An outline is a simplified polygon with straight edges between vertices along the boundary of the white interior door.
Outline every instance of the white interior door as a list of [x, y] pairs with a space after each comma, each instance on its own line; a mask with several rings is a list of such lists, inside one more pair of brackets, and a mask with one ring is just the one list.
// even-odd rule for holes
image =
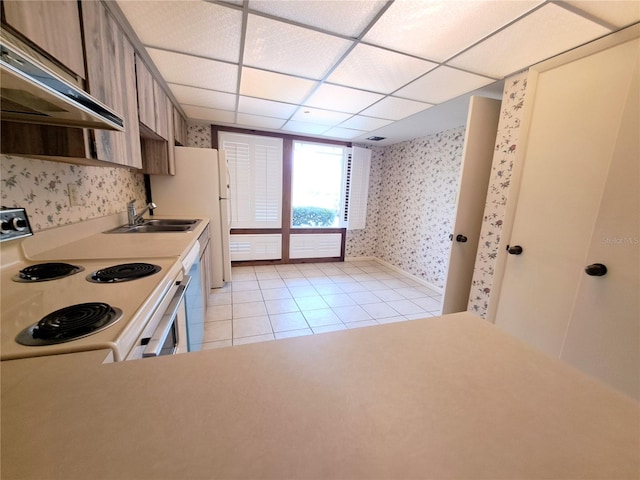
[[492, 99], [473, 96], [470, 101], [456, 208], [456, 213], [445, 288], [443, 299], [442, 313], [447, 314], [467, 310], [475, 260], [480, 233], [495, 144], [501, 101]]
[[561, 353], [561, 358], [583, 370], [640, 400], [640, 118], [640, 82], [637, 58], [636, 69], [629, 90], [629, 96], [624, 113], [598, 217], [591, 240], [591, 244], [586, 260], [587, 265], [604, 264], [608, 272], [602, 277], [582, 273], [574, 310]]
[[[523, 253], [508, 255], [497, 309], [495, 323], [501, 328], [555, 356], [559, 356], [574, 308], [574, 304], [592, 241], [592, 236], [625, 108], [630, 99], [629, 91], [638, 54], [637, 33], [632, 33], [637, 39], [613, 46], [615, 40], [587, 46], [587, 53], [572, 53], [569, 61], [565, 57], [532, 69], [528, 93], [529, 110], [523, 128], [524, 168], [510, 242], [511, 247], [520, 246]], [[638, 269], [637, 263], [626, 267]], [[622, 38], [629, 39], [628, 31]]]

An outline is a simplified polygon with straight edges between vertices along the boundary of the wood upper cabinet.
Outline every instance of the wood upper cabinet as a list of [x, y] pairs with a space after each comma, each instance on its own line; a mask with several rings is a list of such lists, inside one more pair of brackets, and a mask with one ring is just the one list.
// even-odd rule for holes
[[170, 135], [170, 129], [173, 134], [173, 108], [167, 95], [163, 89], [160, 86], [158, 82], [154, 80], [154, 92], [155, 106], [156, 128], [155, 132], [161, 137], [169, 141], [173, 145], [173, 135]]
[[148, 67], [138, 54], [136, 56], [136, 73], [137, 93], [138, 115], [140, 122], [147, 130], [143, 132], [143, 136], [152, 137], [156, 136], [169, 141], [169, 122], [173, 122], [172, 117], [168, 117], [166, 112], [170, 102], [168, 96], [154, 77]]
[[174, 133], [174, 137], [176, 145], [186, 146], [187, 142], [187, 124], [186, 120], [174, 106], [173, 111]]
[[84, 58], [78, 2], [74, 0], [40, 1], [24, 1], [6, 0], [2, 2], [4, 13], [4, 21], [10, 26], [79, 77], [85, 78]]
[[[153, 138], [143, 136], [141, 140], [144, 167], [143, 168], [144, 173], [160, 175], [175, 175], [174, 142], [161, 139], [155, 137]], [[174, 135], [173, 112], [174, 108], [172, 103], [167, 100], [164, 106], [164, 116], [163, 120], [167, 125], [167, 137], [173, 139]], [[158, 114], [161, 110], [157, 110]]]
[[85, 47], [87, 67], [87, 83], [89, 93], [122, 115], [125, 123], [125, 132], [117, 132], [101, 130], [90, 130], [93, 140], [92, 157], [98, 159], [137, 168], [142, 168], [142, 160], [139, 145], [139, 127], [137, 115], [137, 107], [135, 65], [135, 56], [133, 47], [115, 21], [100, 2], [83, 1], [81, 5], [84, 29]]
[[[67, 2], [51, 2], [17, 2], [21, 8], [28, 9], [33, 5], [32, 16], [37, 17], [53, 6], [61, 5], [63, 11], [74, 11], [77, 16], [79, 4], [84, 32], [84, 49], [86, 60], [86, 89], [94, 97], [121, 115], [124, 121], [124, 132], [10, 122], [2, 120], [2, 134], [1, 152], [78, 164], [123, 166], [142, 169], [142, 162], [136, 93], [135, 56], [133, 46], [102, 3], [97, 1]], [[55, 27], [60, 30], [76, 28], [47, 17], [46, 25]], [[82, 41], [79, 37], [76, 47], [82, 52]], [[76, 23], [80, 26], [80, 17], [76, 17]], [[55, 20], [61, 17], [54, 15]], [[6, 13], [7, 7], [3, 1]]]
[[140, 121], [141, 143], [143, 162], [143, 172], [148, 174], [169, 175], [175, 174], [175, 163], [173, 158], [174, 134], [174, 108], [168, 96], [140, 56], [136, 54], [136, 72], [138, 116]]
[[155, 124], [156, 120], [155, 115], [154, 86], [155, 81], [149, 69], [137, 53], [135, 61], [136, 67], [137, 99], [139, 121], [151, 130], [155, 132]]

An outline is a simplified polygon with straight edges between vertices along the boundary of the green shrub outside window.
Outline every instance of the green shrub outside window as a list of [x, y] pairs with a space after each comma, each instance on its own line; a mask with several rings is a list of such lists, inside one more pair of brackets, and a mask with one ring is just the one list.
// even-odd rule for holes
[[316, 207], [293, 207], [293, 216], [292, 225], [295, 227], [329, 227], [333, 225], [336, 216], [336, 212], [326, 208]]

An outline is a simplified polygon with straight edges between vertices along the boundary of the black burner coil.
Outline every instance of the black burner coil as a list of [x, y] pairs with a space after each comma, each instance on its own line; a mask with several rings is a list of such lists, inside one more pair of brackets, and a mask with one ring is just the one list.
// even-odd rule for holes
[[99, 328], [109, 321], [112, 317], [113, 311], [110, 305], [103, 303], [96, 302], [73, 305], [56, 311], [49, 314], [37, 323], [33, 330], [33, 337], [42, 339], [65, 338], [72, 338], [85, 335]]
[[19, 273], [13, 280], [25, 282], [33, 282], [53, 280], [65, 277], [82, 271], [84, 268], [66, 263], [54, 262], [31, 265], [19, 271]]
[[152, 275], [160, 271], [162, 267], [147, 263], [127, 263], [112, 266], [101, 269], [95, 272], [87, 278], [91, 281], [101, 283], [112, 283], [128, 281], [146, 277], [147, 276]]

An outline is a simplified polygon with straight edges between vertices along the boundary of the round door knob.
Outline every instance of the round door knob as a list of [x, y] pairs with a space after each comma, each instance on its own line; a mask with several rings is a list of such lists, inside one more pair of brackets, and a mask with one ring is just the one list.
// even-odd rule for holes
[[456, 237], [456, 241], [462, 243], [464, 243], [468, 241], [467, 237], [461, 234], [458, 234]]
[[585, 271], [588, 275], [593, 276], [602, 276], [606, 275], [607, 271], [607, 267], [603, 264], [599, 263], [595, 263], [595, 264], [588, 265], [585, 269]]
[[515, 255], [519, 255], [523, 253], [523, 249], [521, 246], [517, 245], [513, 246], [507, 246], [507, 250], [509, 254]]

